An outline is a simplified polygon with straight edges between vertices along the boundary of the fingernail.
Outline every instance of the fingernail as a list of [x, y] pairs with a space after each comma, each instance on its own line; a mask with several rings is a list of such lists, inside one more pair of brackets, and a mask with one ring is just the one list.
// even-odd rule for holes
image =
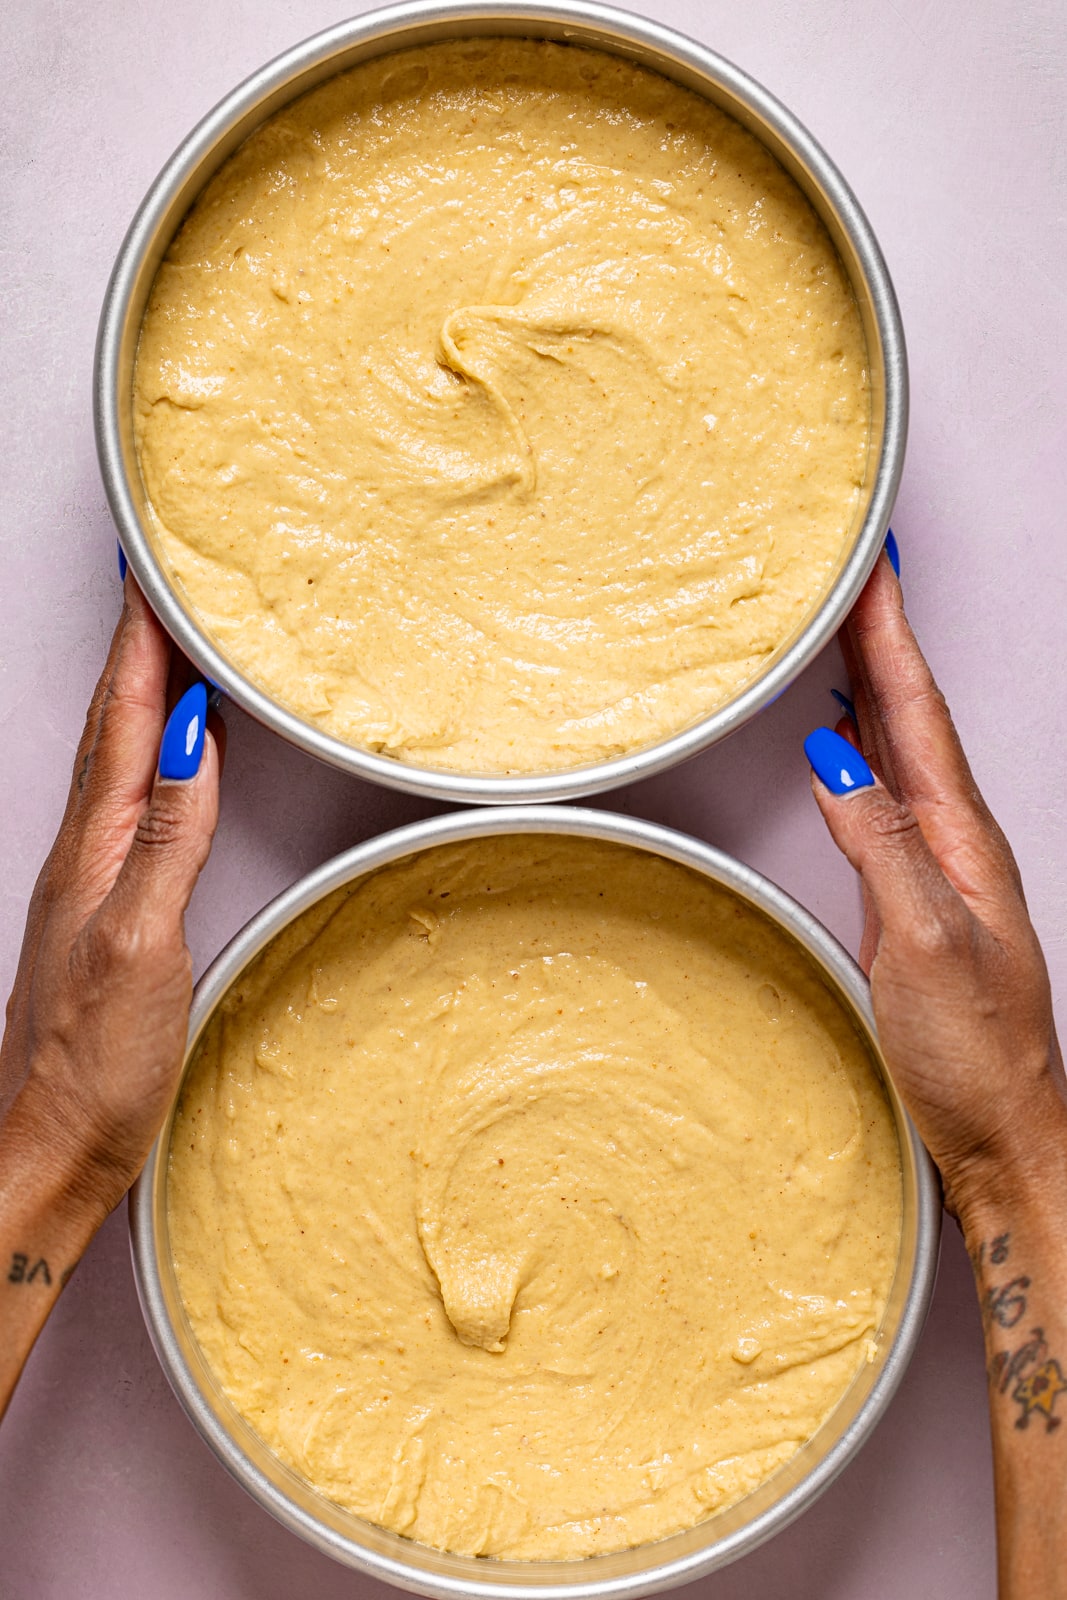
[[832, 696], [845, 713], [858, 728], [858, 720], [853, 702], [842, 692], [832, 688], [830, 692]]
[[813, 731], [804, 741], [805, 753], [817, 777], [834, 795], [843, 796], [873, 785], [875, 781], [872, 771], [860, 753], [845, 739], [830, 728], [822, 727]]
[[121, 583], [125, 581], [128, 568], [128, 563], [123, 549], [121, 543], [117, 541], [117, 547], [118, 569]]
[[885, 551], [896, 576], [900, 579], [900, 557], [898, 544], [892, 529], [888, 529], [885, 541]]
[[183, 695], [170, 714], [162, 738], [159, 757], [159, 774], [162, 779], [185, 781], [194, 777], [199, 769], [204, 747], [207, 705], [207, 692], [203, 682], [197, 682]]

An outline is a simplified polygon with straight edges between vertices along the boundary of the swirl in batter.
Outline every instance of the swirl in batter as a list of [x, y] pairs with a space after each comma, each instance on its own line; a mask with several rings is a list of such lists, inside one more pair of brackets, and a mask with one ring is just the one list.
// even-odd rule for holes
[[144, 319], [135, 374], [135, 439], [160, 551], [189, 604], [234, 663], [272, 695], [341, 740], [422, 766], [482, 773], [543, 772], [605, 759], [671, 735], [737, 695], [806, 621], [840, 565], [857, 514], [869, 443], [868, 358], [857, 306], [831, 241], [805, 198], [760, 143], [699, 96], [614, 56], [546, 42], [472, 39], [434, 45], [370, 62], [313, 91], [257, 131], [204, 190], [161, 265]]
[[900, 1244], [900, 1151], [878, 1074], [844, 1010], [791, 941], [729, 893], [661, 858], [606, 843], [526, 837], [441, 847], [380, 871], [310, 912], [273, 944], [216, 1013], [185, 1085], [170, 1147], [169, 1222], [181, 1292], [200, 1345], [228, 1395], [272, 1449], [325, 1495], [376, 1523], [445, 1550], [510, 1558], [572, 1558], [625, 1547], [687, 1528], [759, 1486], [816, 1431], [875, 1347]]

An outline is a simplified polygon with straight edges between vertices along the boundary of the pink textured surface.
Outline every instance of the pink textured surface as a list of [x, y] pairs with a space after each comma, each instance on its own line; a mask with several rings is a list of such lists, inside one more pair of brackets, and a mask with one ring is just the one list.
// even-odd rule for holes
[[[868, 210], [895, 276], [909, 338], [914, 399], [907, 472], [896, 515], [909, 608], [953, 707], [981, 783], [1016, 847], [1059, 993], [1065, 989], [1062, 675], [1065, 586], [1061, 353], [1063, 349], [1062, 122], [1056, 78], [1065, 40], [1059, 0], [941, 0], [749, 0], [744, 6], [645, 0], [645, 8], [737, 60], [789, 103], [837, 159]], [[111, 262], [133, 208], [165, 157], [200, 114], [255, 65], [338, 17], [331, 0], [170, 0], [166, 7], [139, 0], [25, 0], [4, 19], [9, 67], [0, 118], [5, 316], [2, 582], [6, 616], [0, 694], [5, 780], [1, 979], [13, 974], [25, 903], [58, 819], [81, 719], [118, 607], [113, 536], [95, 466], [88, 391], [96, 316]], [[384, 1596], [387, 1591], [313, 1554], [244, 1498], [185, 1422], [158, 1369], [136, 1306], [123, 1213], [103, 1230], [41, 1339], [0, 1436], [0, 1593], [8, 1600], [274, 1600]], [[689, 1590], [720, 1600], [933, 1600], [989, 1600], [995, 1590], [990, 1469], [979, 1326], [965, 1257], [950, 1222], [935, 1305], [919, 1354], [889, 1415], [859, 1460], [805, 1518], [753, 1557]], [[741, 856], [786, 886], [854, 947], [860, 921], [857, 889], [827, 840], [810, 798], [800, 739], [833, 712], [827, 688], [845, 681], [832, 649], [755, 726], [680, 771], [606, 798], [603, 803], [687, 829]], [[200, 967], [269, 896], [340, 847], [432, 809], [320, 769], [232, 712], [223, 824], [189, 922]]]

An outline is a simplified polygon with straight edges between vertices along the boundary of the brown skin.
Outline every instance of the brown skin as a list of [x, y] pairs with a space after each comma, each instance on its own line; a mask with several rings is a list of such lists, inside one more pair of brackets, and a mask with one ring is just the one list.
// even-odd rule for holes
[[163, 782], [154, 770], [168, 707], [189, 681], [189, 666], [179, 659], [131, 578], [107, 663], [90, 705], [59, 835], [34, 890], [0, 1058], [0, 1290], [0, 1415], [32, 1343], [70, 1270], [107, 1214], [117, 1205], [140, 1170], [174, 1092], [182, 1062], [192, 989], [191, 964], [184, 934], [184, 912], [211, 845], [217, 818], [222, 724], [211, 718], [199, 773], [189, 782]]
[[900, 585], [884, 557], [849, 620], [842, 641], [859, 727], [844, 719], [836, 730], [861, 748], [879, 782], [837, 798], [813, 777], [814, 794], [835, 841], [861, 876], [867, 909], [860, 958], [869, 975], [880, 1040], [895, 1081], [942, 1175], [947, 1205], [960, 1222], [976, 1273], [986, 1332], [996, 1487], [1001, 1600], [1054, 1600], [1067, 1594], [1067, 1389], [1067, 1098], [1047, 973], [1010, 847], [979, 794], [947, 709], [905, 617]]
[[[840, 799], [813, 780], [814, 793], [835, 841], [861, 875], [868, 909], [860, 957], [868, 971], [883, 1048], [899, 1088], [942, 1173], [948, 1204], [961, 1223], [975, 1267], [987, 1332], [1002, 1600], [1067, 1600], [1067, 1242], [1067, 1100], [1047, 975], [1010, 848], [979, 795], [945, 705], [904, 617], [900, 587], [882, 559], [842, 638], [860, 726], [837, 729], [862, 746], [879, 782]], [[138, 1172], [174, 1093], [182, 1058], [192, 988], [182, 915], [211, 843], [217, 817], [220, 723], [213, 722], [199, 774], [187, 783], [161, 783], [154, 769], [167, 706], [185, 673], [130, 579], [126, 606], [87, 720], [61, 831], [34, 893], [0, 1061], [0, 1264], [0, 1412], [67, 1274]]]

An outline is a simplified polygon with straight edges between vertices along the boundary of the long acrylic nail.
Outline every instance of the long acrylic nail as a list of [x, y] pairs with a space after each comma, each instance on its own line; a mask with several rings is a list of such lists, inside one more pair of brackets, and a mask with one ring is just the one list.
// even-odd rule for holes
[[162, 738], [159, 757], [159, 774], [162, 779], [183, 781], [193, 778], [199, 769], [204, 749], [207, 707], [207, 691], [203, 682], [197, 682], [183, 695], [170, 714]]
[[831, 695], [854, 725], [858, 728], [858, 721], [854, 705], [850, 698], [837, 689], [830, 689]]
[[805, 753], [817, 777], [834, 795], [845, 796], [875, 784], [874, 775], [864, 758], [847, 740], [830, 728], [822, 727], [813, 731], [804, 741]]
[[120, 582], [124, 582], [127, 574], [128, 564], [121, 542], [116, 541], [117, 547], [117, 553], [118, 567]]
[[896, 576], [900, 580], [900, 557], [898, 544], [892, 529], [888, 529], [885, 541], [885, 551]]

